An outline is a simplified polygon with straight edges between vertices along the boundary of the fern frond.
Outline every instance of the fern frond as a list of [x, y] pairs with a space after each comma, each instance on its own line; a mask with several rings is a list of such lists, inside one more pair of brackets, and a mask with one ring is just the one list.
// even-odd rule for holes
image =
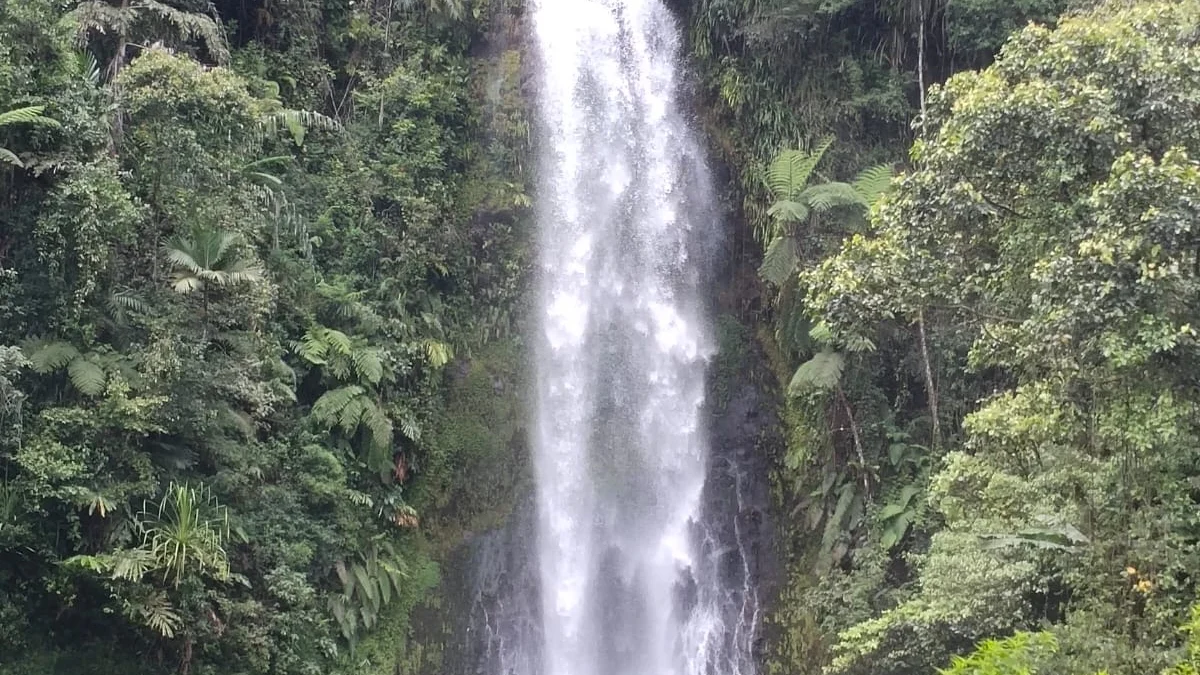
[[61, 370], [80, 357], [80, 353], [72, 344], [62, 341], [51, 341], [33, 340], [25, 343], [23, 349], [25, 356], [30, 361], [30, 366], [36, 373], [46, 374]]
[[845, 366], [844, 356], [836, 352], [827, 350], [817, 354], [811, 359], [798, 367], [789, 385], [789, 393], [796, 395], [807, 391], [820, 390], [830, 390], [836, 387], [840, 380]]
[[392, 445], [393, 431], [393, 424], [384, 411], [372, 402], [364, 411], [362, 421], [367, 427], [371, 433], [373, 445], [377, 447], [390, 449]]
[[353, 351], [350, 356], [359, 378], [371, 384], [377, 384], [382, 380], [384, 372], [383, 363], [380, 350], [372, 348], [362, 348]]
[[182, 618], [167, 598], [165, 594], [158, 591], [142, 602], [131, 607], [141, 616], [147, 626], [159, 633], [162, 637], [170, 639], [174, 637], [182, 624]]
[[368, 407], [373, 405], [366, 396], [359, 396], [350, 400], [338, 413], [337, 426], [343, 430], [347, 435], [353, 434], [358, 428], [362, 421]]
[[331, 427], [337, 424], [343, 409], [356, 398], [365, 394], [365, 389], [356, 385], [351, 385], [327, 391], [314, 403], [310, 414], [319, 423]]
[[63, 22], [72, 26], [75, 30], [77, 38], [81, 45], [86, 45], [87, 35], [91, 30], [101, 34], [120, 33], [128, 33], [134, 13], [125, 11], [102, 0], [85, 0], [63, 17]]
[[342, 332], [334, 329], [321, 328], [321, 337], [329, 346], [332, 352], [340, 355], [347, 356], [351, 355], [353, 350], [353, 342], [349, 336]]
[[774, 203], [768, 210], [768, 215], [775, 219], [786, 223], [791, 222], [803, 222], [807, 220], [810, 214], [810, 210], [807, 204], [799, 201], [791, 200], [781, 200]]
[[15, 109], [0, 113], [0, 127], [17, 124], [32, 124], [44, 126], [58, 127], [61, 126], [58, 121], [43, 115], [46, 106], [31, 106]]
[[868, 205], [854, 189], [850, 184], [838, 182], [830, 182], [809, 187], [803, 191], [800, 197], [800, 201], [807, 203], [814, 212], [821, 213], [840, 207], [860, 207], [865, 209]]
[[68, 365], [68, 375], [73, 386], [86, 396], [98, 396], [103, 392], [107, 377], [106, 373], [100, 366], [86, 358], [76, 358]]
[[405, 437], [414, 442], [420, 441], [422, 433], [422, 429], [416, 418], [411, 412], [406, 411], [398, 417], [401, 431]]
[[813, 172], [833, 142], [833, 137], [827, 137], [816, 148], [808, 152], [800, 150], [785, 150], [779, 153], [768, 168], [767, 175], [767, 184], [773, 196], [778, 200], [791, 200], [801, 191], [808, 182]]
[[791, 237], [776, 237], [769, 245], [759, 270], [760, 277], [776, 286], [782, 286], [794, 273], [798, 259], [796, 241]]
[[133, 581], [139, 581], [150, 571], [154, 568], [157, 562], [153, 553], [143, 548], [117, 551], [108, 556], [109, 572], [114, 579]]
[[150, 313], [150, 305], [130, 292], [114, 292], [109, 295], [106, 301], [107, 306], [110, 312], [115, 315], [127, 312], [135, 312], [141, 314], [146, 314]]
[[19, 168], [23, 168], [26, 167], [16, 154], [6, 148], [0, 147], [0, 161]]
[[895, 175], [892, 166], [888, 164], [881, 164], [864, 170], [858, 174], [852, 184], [854, 190], [868, 206], [872, 206], [890, 185]]

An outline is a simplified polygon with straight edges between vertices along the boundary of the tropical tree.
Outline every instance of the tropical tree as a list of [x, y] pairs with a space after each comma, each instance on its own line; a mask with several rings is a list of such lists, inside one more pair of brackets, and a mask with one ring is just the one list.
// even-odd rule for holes
[[[1073, 660], [1066, 672], [1153, 673], [1171, 665], [1171, 654], [1149, 645], [1172, 644], [1194, 598], [1194, 562], [1200, 554], [1188, 516], [1195, 508], [1191, 486], [1198, 478], [1195, 371], [1200, 361], [1195, 319], [1200, 312], [1196, 243], [1200, 238], [1200, 126], [1194, 112], [1200, 77], [1195, 15], [1175, 2], [1111, 3], [1063, 20], [1056, 29], [1030, 26], [1011, 40], [996, 64], [979, 73], [960, 74], [929, 94], [927, 136], [913, 146], [914, 170], [899, 179], [877, 207], [871, 233], [850, 237], [841, 252], [802, 274], [806, 309], [839, 336], [873, 336], [922, 314], [964, 343], [964, 369], [948, 387], [987, 393], [959, 419], [962, 445], [943, 457], [930, 481], [929, 500], [944, 522], [922, 553], [916, 590], [894, 608], [841, 631], [831, 672], [846, 675], [921, 672], [944, 664], [967, 643], [1047, 624]], [[1129, 82], [1154, 81], [1154, 86], [1130, 89]]]
[[224, 64], [230, 56], [221, 25], [212, 16], [180, 9], [160, 0], [85, 0], [77, 5], [68, 16], [74, 22], [80, 40], [86, 43], [97, 37], [114, 36], [116, 40], [106, 71], [107, 80], [114, 81], [127, 60], [129, 50], [137, 40], [144, 46], [157, 41], [177, 41], [183, 44], [201, 44], [215, 62]]
[[760, 276], [777, 286], [783, 286], [794, 274], [800, 261], [803, 237], [816, 235], [815, 229], [820, 218], [832, 219], [837, 227], [835, 236], [844, 236], [847, 230], [865, 224], [865, 214], [892, 181], [893, 173], [889, 165], [880, 165], [864, 170], [850, 183], [831, 181], [811, 184], [813, 174], [834, 141], [828, 137], [811, 150], [784, 150], [777, 155], [767, 170], [766, 181], [774, 201], [767, 214], [771, 217], [768, 228], [758, 236], [766, 245]]

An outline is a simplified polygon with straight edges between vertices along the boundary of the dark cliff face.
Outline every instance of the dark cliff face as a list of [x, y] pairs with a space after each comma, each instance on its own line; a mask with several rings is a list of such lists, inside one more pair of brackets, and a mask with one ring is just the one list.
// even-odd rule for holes
[[705, 552], [715, 558], [716, 570], [728, 595], [725, 601], [738, 616], [737, 632], [730, 639], [744, 640], [753, 661], [760, 665], [765, 657], [762, 634], [763, 623], [782, 573], [776, 542], [769, 477], [776, 451], [782, 444], [774, 399], [763, 383], [769, 380], [752, 376], [753, 371], [766, 371], [753, 363], [763, 358], [747, 343], [750, 353], [740, 355], [739, 360], [751, 368], [735, 383], [726, 383], [724, 406], [712, 415], [710, 468], [704, 495]]

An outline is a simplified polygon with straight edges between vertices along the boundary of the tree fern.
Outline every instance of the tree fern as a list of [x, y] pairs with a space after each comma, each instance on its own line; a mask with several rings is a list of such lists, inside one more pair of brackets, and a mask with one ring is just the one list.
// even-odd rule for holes
[[156, 0], [135, 0], [131, 6], [132, 11], [156, 16], [174, 28], [179, 37], [186, 42], [199, 42], [204, 45], [212, 59], [220, 65], [229, 62], [230, 54], [221, 25], [214, 19], [201, 13], [189, 12], [181, 10]]
[[804, 222], [808, 219], [811, 212], [809, 207], [806, 203], [799, 201], [786, 199], [775, 202], [768, 210], [768, 215], [777, 220], [786, 223]]
[[349, 355], [354, 365], [355, 371], [360, 379], [371, 384], [377, 384], [383, 379], [384, 371], [381, 353], [378, 349], [368, 348], [363, 348], [352, 351]]
[[327, 391], [313, 404], [311, 411], [312, 418], [319, 423], [329, 427], [338, 426], [341, 414], [348, 404], [356, 398], [364, 395], [366, 390], [362, 386], [352, 385], [342, 387]]

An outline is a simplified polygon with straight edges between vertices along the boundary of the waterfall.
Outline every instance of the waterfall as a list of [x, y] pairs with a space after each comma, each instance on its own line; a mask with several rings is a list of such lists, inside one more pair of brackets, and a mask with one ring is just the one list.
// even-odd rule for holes
[[[661, 0], [532, 0], [531, 17], [538, 56], [540, 321], [536, 344], [536, 417], [534, 447], [537, 487], [536, 556], [542, 631], [536, 646], [541, 675], [751, 675], [750, 647], [758, 611], [735, 527], [718, 531], [706, 523], [705, 488], [710, 469], [705, 391], [706, 364], [715, 352], [704, 295], [705, 268], [719, 233], [711, 183], [700, 145], [678, 105], [680, 29]], [[527, 654], [506, 663], [528, 663]]]

